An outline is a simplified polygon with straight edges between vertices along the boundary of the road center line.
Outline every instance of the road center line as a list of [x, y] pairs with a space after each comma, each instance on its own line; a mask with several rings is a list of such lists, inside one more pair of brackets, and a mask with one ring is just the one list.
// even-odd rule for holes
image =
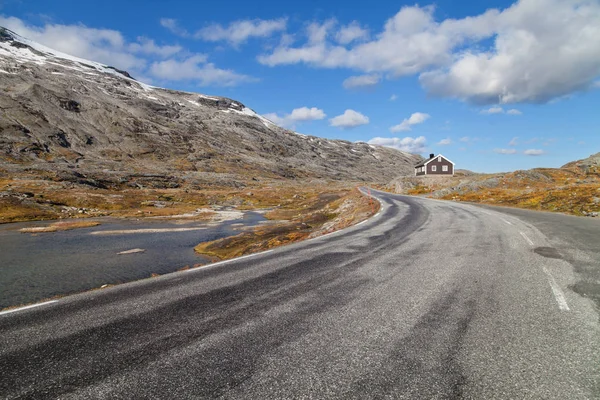
[[42, 306], [49, 304], [58, 302], [58, 300], [50, 300], [52, 301], [48, 301], [31, 305], [21, 307], [4, 311], [0, 312], [0, 315], [8, 314], [12, 313]]
[[543, 272], [547, 275], [551, 289], [553, 293], [558, 304], [560, 310], [567, 311], [571, 311], [566, 301], [564, 294], [556, 282], [554, 278], [547, 269], [546, 267], [543, 267]]
[[532, 246], [534, 245], [534, 243], [524, 232], [520, 232], [521, 236]]

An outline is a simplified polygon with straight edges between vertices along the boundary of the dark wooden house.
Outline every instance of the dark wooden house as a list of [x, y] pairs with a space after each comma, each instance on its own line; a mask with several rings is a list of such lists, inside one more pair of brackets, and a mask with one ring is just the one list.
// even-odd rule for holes
[[436, 175], [445, 175], [454, 176], [454, 168], [455, 164], [451, 161], [440, 154], [436, 156], [431, 153], [429, 159], [424, 160], [416, 165], [415, 166], [415, 176]]

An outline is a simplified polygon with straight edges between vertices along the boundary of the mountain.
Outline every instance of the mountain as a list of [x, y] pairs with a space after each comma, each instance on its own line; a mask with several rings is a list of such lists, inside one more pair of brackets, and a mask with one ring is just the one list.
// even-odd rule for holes
[[10, 173], [29, 172], [55, 176], [59, 179], [105, 185], [134, 181], [138, 184], [159, 187], [177, 187], [184, 180], [200, 186], [208, 184], [236, 185], [247, 180], [280, 179], [311, 179], [386, 182], [398, 175], [412, 174], [414, 164], [420, 160], [420, 156], [380, 146], [301, 135], [278, 126], [236, 100], [220, 97], [170, 90], [147, 85], [136, 80], [125, 71], [58, 52], [24, 38], [5, 28], [0, 28], [0, 144], [0, 167]]

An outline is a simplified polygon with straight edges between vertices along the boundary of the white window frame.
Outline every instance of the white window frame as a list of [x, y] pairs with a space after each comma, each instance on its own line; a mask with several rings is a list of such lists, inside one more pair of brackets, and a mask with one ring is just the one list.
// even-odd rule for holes
[[442, 157], [440, 156], [438, 156], [438, 162], [442, 162]]
[[437, 167], [436, 165], [432, 165], [431, 170], [433, 172], [437, 172]]
[[448, 165], [443, 165], [442, 168], [442, 172], [448, 172]]

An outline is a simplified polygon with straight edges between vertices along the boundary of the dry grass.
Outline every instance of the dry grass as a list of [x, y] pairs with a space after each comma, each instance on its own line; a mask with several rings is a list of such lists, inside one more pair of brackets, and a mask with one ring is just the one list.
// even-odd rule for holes
[[422, 195], [449, 200], [462, 201], [509, 206], [536, 210], [562, 212], [577, 215], [589, 215], [600, 211], [600, 175], [595, 168], [583, 169], [574, 167], [570, 168], [552, 169], [541, 168], [525, 171], [518, 171], [502, 174], [492, 174], [438, 178], [407, 178], [395, 184], [394, 191], [413, 195]]
[[292, 198], [297, 201], [272, 211], [266, 214], [267, 218], [280, 221], [273, 225], [260, 226], [249, 232], [245, 232], [238, 235], [209, 242], [202, 242], [194, 248], [197, 253], [216, 259], [228, 259], [269, 249], [275, 247], [300, 241], [344, 228], [364, 220], [379, 210], [379, 203], [367, 198], [354, 189], [346, 189], [327, 193], [325, 188], [320, 188], [321, 193], [313, 188], [313, 191], [295, 193]]
[[100, 225], [100, 222], [94, 221], [80, 220], [82, 221], [63, 221], [54, 223], [47, 226], [39, 227], [33, 227], [19, 229], [21, 233], [40, 233], [53, 232], [64, 231], [82, 228], [92, 227]]

